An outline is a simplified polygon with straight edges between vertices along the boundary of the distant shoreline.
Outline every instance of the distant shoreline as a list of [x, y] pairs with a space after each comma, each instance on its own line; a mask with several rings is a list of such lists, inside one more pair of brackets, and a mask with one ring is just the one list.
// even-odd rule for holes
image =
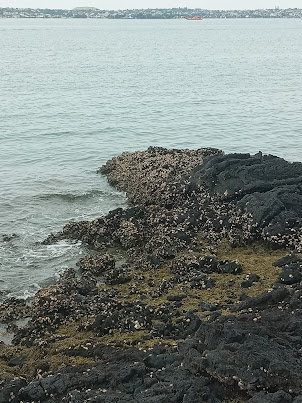
[[143, 9], [121, 10], [102, 10], [94, 8], [85, 8], [81, 7], [70, 10], [54, 9], [9, 8], [6, 8], [0, 8], [0, 18], [62, 18], [66, 19], [75, 18], [113, 19], [178, 19], [197, 16], [201, 16], [205, 19], [214, 19], [221, 18], [225, 19], [244, 18], [269, 18], [273, 19], [288, 18], [302, 18], [302, 9], [293, 8], [285, 9], [276, 8], [272, 9], [238, 10], [214, 10], [194, 9], [182, 8], [160, 9]]

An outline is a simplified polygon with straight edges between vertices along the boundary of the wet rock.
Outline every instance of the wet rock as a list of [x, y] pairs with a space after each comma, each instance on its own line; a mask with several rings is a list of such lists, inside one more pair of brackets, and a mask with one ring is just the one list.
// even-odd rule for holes
[[294, 402], [292, 396], [287, 393], [283, 391], [277, 391], [279, 392], [271, 393], [261, 392], [257, 393], [254, 397], [248, 400], [248, 403], [290, 403]]
[[249, 274], [245, 276], [245, 280], [241, 283], [241, 287], [244, 288], [248, 288], [252, 287], [254, 283], [259, 281], [260, 280], [260, 276], [256, 274]]
[[157, 256], [153, 254], [147, 257], [147, 259], [150, 263], [152, 267], [156, 268], [160, 267], [163, 261], [163, 259], [159, 256]]
[[[129, 153], [124, 153], [107, 162], [100, 170], [101, 173], [106, 175], [110, 183], [116, 185], [119, 189], [126, 191], [128, 199], [134, 204], [143, 204], [156, 203], [167, 204], [170, 200], [173, 205], [173, 187], [181, 178], [185, 174], [190, 172], [193, 167], [201, 163], [206, 156], [222, 152], [218, 150], [209, 148], [197, 150], [170, 150], [159, 147], [149, 147], [147, 151], [143, 152]], [[164, 191], [169, 188], [169, 193]]]
[[12, 240], [17, 237], [17, 234], [13, 233], [14, 234], [3, 234], [2, 237], [3, 242], [8, 242]]
[[216, 256], [205, 256], [205, 257], [201, 259], [198, 261], [200, 270], [205, 273], [210, 273], [217, 272], [219, 262]]
[[[216, 282], [201, 270], [207, 270], [210, 271], [214, 267], [216, 271], [216, 260], [211, 258], [203, 259], [197, 258], [199, 257], [183, 257], [178, 259], [173, 262], [171, 269], [172, 273], [174, 273], [174, 277], [172, 279], [172, 283], [181, 283], [185, 282], [189, 283], [191, 288], [202, 289], [209, 289], [215, 287]], [[202, 269], [200, 267], [200, 261], [202, 260]], [[209, 264], [205, 264], [205, 262], [209, 262]]]
[[187, 245], [191, 243], [191, 236], [187, 233], [183, 231], [180, 230], [172, 234], [172, 237], [175, 238], [176, 238], [182, 241]]
[[296, 264], [294, 263], [289, 266], [283, 268], [283, 270], [279, 275], [279, 279], [280, 283], [281, 283], [289, 285], [301, 282], [302, 278], [302, 264]]
[[91, 273], [93, 275], [99, 276], [105, 272], [106, 271], [111, 270], [115, 268], [115, 260], [113, 256], [108, 253], [106, 253], [102, 255], [90, 256], [85, 256], [84, 258], [80, 259], [78, 263], [77, 264], [80, 268], [82, 271]]
[[[138, 330], [153, 330], [157, 335], [159, 327], [154, 323], [160, 321], [161, 321], [164, 326], [170, 321], [172, 317], [177, 316], [175, 310], [170, 308], [170, 306], [162, 306], [158, 307], [146, 306], [143, 302], [135, 303], [127, 303], [123, 304], [111, 301], [107, 304], [106, 308], [96, 316], [94, 322], [91, 327], [98, 335], [110, 334], [114, 330], [118, 330], [121, 332], [126, 332]], [[171, 337], [174, 337], [175, 326], [172, 326], [169, 330], [169, 326], [166, 326], [165, 333]]]
[[168, 301], [182, 301], [183, 299], [187, 297], [187, 295], [185, 294], [180, 294], [178, 295], [168, 295], [167, 298]]
[[289, 297], [290, 293], [287, 289], [283, 287], [278, 287], [271, 291], [267, 291], [255, 297], [247, 297], [241, 302], [229, 308], [231, 311], [236, 312], [247, 309], [256, 309], [261, 310], [267, 308], [267, 307], [281, 304]]
[[209, 278], [205, 275], [199, 275], [201, 276], [196, 276], [190, 279], [190, 287], [196, 289], [211, 289], [215, 287], [216, 283], [217, 282], [213, 279]]
[[151, 286], [151, 288], [155, 286], [155, 281], [153, 279], [149, 279], [147, 283], [150, 288]]
[[[42, 379], [29, 381], [24, 380], [17, 382], [14, 387], [15, 402], [50, 401], [55, 403], [68, 402], [80, 402], [89, 401], [109, 403], [120, 402], [131, 402], [135, 401], [147, 403], [163, 403], [167, 402], [176, 403], [180, 401], [188, 403], [223, 403], [225, 396], [225, 389], [207, 377], [193, 374], [182, 367], [182, 356], [174, 349], [167, 347], [156, 347], [150, 352], [144, 352], [131, 348], [129, 352], [104, 346], [98, 351], [101, 358], [99, 363], [92, 365], [84, 365], [79, 368], [67, 367], [56, 373], [48, 375]], [[1, 392], [10, 397], [12, 388], [8, 383]]]
[[104, 279], [106, 284], [113, 285], [123, 284], [129, 282], [131, 279], [131, 275], [125, 269], [121, 268], [118, 268], [111, 270], [104, 275]]
[[77, 290], [79, 294], [85, 296], [90, 295], [94, 295], [98, 294], [97, 286], [97, 282], [95, 278], [90, 276], [86, 274], [84, 274], [77, 282]]
[[200, 259], [198, 256], [194, 256], [186, 257], [186, 256], [178, 259], [173, 262], [172, 268], [172, 272], [178, 275], [183, 277], [187, 277], [191, 275], [200, 275], [205, 273], [210, 274], [210, 273], [233, 274], [238, 274], [242, 272], [242, 266], [238, 262], [232, 261], [218, 261], [217, 256], [206, 256]]
[[17, 328], [13, 343], [17, 344], [21, 342], [27, 346], [38, 345], [43, 342], [43, 338], [46, 334], [53, 333], [66, 319], [71, 320], [77, 320], [94, 312], [104, 301], [96, 286], [96, 282], [95, 278], [85, 275], [78, 277], [73, 269], [69, 269], [62, 273], [57, 283], [41, 290], [34, 297], [30, 311], [31, 318], [23, 328]]
[[20, 378], [18, 379], [8, 380], [7, 382], [1, 385], [0, 390], [0, 403], [7, 403], [9, 402], [14, 403], [18, 403], [21, 401], [18, 397], [18, 393], [21, 388], [25, 386], [26, 386], [27, 382], [24, 378]]
[[243, 288], [249, 288], [253, 286], [253, 282], [248, 280], [246, 281], [241, 282], [240, 286]]
[[254, 282], [252, 283], [257, 282], [260, 280], [260, 276], [256, 274], [250, 273], [252, 274], [248, 274], [246, 277], [246, 280], [249, 281]]
[[302, 290], [300, 285], [295, 284], [293, 287], [289, 304], [292, 309], [297, 309], [301, 308], [302, 302]]
[[230, 274], [240, 274], [242, 271], [243, 270], [242, 265], [237, 262], [233, 261], [226, 261], [222, 262], [219, 262], [219, 270], [218, 268], [219, 273]]
[[27, 401], [32, 401], [36, 402], [41, 400], [41, 399], [45, 400], [46, 397], [45, 392], [41, 385], [39, 381], [34, 381], [20, 390], [18, 395], [19, 399]]
[[280, 267], [282, 267], [290, 265], [296, 263], [302, 263], [302, 258], [299, 256], [295, 254], [290, 254], [278, 259], [275, 263], [274, 261], [273, 266]]
[[199, 327], [201, 323], [200, 318], [192, 312], [188, 312], [185, 317], [181, 317], [172, 322], [171, 316], [167, 321], [163, 321], [162, 323], [154, 323], [152, 334], [157, 337], [165, 338], [182, 339], [193, 335]]
[[[274, 189], [275, 187], [293, 184], [301, 184], [302, 168], [302, 163], [290, 163], [281, 158], [275, 156], [258, 154], [254, 155], [233, 153], [235, 154], [219, 155], [208, 157], [203, 165], [195, 171], [199, 173], [201, 179], [210, 185], [215, 191], [223, 194], [227, 189], [228, 193], [227, 197], [244, 194], [249, 194], [253, 191], [262, 190], [262, 191]], [[291, 204], [295, 204], [295, 199]]]
[[7, 323], [7, 322], [11, 321], [25, 318], [30, 316], [31, 309], [29, 305], [27, 305], [26, 300], [22, 299], [19, 299], [12, 297], [7, 299], [2, 303], [0, 305], [0, 321]]
[[301, 249], [302, 245], [302, 235], [301, 231], [302, 217], [302, 163], [290, 163], [281, 158], [269, 155], [264, 155], [260, 153], [253, 156], [249, 154], [237, 154], [219, 155], [208, 157], [202, 165], [193, 171], [192, 182], [200, 186], [206, 186], [214, 193], [221, 195], [229, 200], [233, 199], [238, 207], [251, 213], [255, 222], [262, 230], [262, 237], [279, 247], [284, 246]]
[[200, 259], [197, 257], [193, 256], [187, 257], [185, 256], [175, 260], [174, 261], [171, 268], [173, 273], [179, 276], [184, 277], [185, 277], [196, 274], [196, 275], [201, 274], [202, 274], [202, 270], [200, 270]]
[[221, 308], [220, 307], [218, 304], [214, 304], [203, 301], [203, 302], [200, 303], [200, 306], [203, 311], [215, 311]]
[[17, 366], [22, 367], [22, 365], [26, 362], [27, 358], [26, 356], [18, 356], [10, 358], [9, 362], [8, 360], [8, 365], [11, 366]]
[[138, 246], [141, 244], [141, 239], [139, 231], [139, 229], [135, 224], [133, 221], [122, 220], [119, 225], [119, 227], [113, 234], [113, 238], [117, 241], [125, 248], [129, 248], [133, 247]]
[[163, 250], [162, 257], [165, 259], [170, 260], [168, 259], [173, 259], [175, 256], [175, 254], [173, 250], [168, 248], [166, 248]]
[[[289, 315], [276, 309], [261, 315], [258, 320], [254, 322], [254, 316], [250, 314], [236, 318], [221, 317], [212, 322], [202, 324], [196, 334], [196, 341], [187, 341], [183, 344], [181, 353], [186, 357], [184, 365], [190, 372], [207, 373], [217, 379], [223, 379], [223, 382], [232, 384], [236, 381], [238, 389], [249, 391], [257, 391], [258, 387], [268, 390], [276, 389], [291, 390], [296, 394], [301, 394], [301, 361], [297, 353], [302, 343], [297, 343], [296, 337], [288, 338], [287, 328], [293, 320]], [[291, 327], [293, 334], [298, 335], [302, 324], [297, 324]]]
[[125, 213], [127, 220], [137, 218], [135, 219], [140, 219], [144, 218], [145, 214], [145, 210], [141, 206], [137, 206], [125, 210]]
[[235, 281], [233, 280], [231, 280], [227, 282], [227, 286], [232, 287], [234, 284], [235, 286]]

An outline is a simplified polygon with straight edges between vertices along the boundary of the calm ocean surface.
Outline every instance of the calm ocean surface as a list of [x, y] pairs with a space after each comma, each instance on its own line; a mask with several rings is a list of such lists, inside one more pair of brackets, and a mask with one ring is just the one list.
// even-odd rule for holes
[[[57, 245], [42, 246], [37, 243], [51, 232], [60, 230], [68, 221], [91, 219], [102, 215], [114, 208], [125, 205], [124, 195], [109, 187], [103, 177], [96, 175], [96, 169], [113, 156], [125, 151], [143, 150], [152, 145], [179, 148], [217, 147], [229, 152], [264, 152], [278, 155], [292, 161], [302, 161], [302, 20], [205, 20], [201, 22], [180, 20], [8, 20], [0, 19], [0, 294], [0, 298], [7, 296], [30, 296], [41, 286], [53, 281], [63, 268], [72, 267], [84, 251], [79, 244], [62, 242]], [[9, 242], [3, 242], [1, 234], [16, 233], [17, 237]]]

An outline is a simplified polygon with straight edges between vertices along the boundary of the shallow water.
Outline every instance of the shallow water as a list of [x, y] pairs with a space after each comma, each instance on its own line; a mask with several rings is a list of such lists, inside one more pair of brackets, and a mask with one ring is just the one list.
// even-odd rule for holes
[[257, 152], [272, 153], [293, 161], [301, 161], [302, 105], [302, 52], [302, 20], [206, 20], [199, 22], [180, 20], [6, 20], [0, 19], [0, 174], [0, 233], [17, 233], [10, 242], [0, 242], [0, 291], [3, 295], [28, 296], [55, 278], [65, 267], [73, 267], [81, 254], [86, 253], [79, 244], [61, 241], [58, 245], [42, 246], [36, 243], [53, 231], [60, 230], [69, 220], [86, 220], [100, 216], [116, 207], [125, 205], [124, 195], [109, 187], [105, 179], [96, 174], [96, 169], [113, 156], [125, 151], [141, 150], [153, 145], [175, 148], [198, 148], [208, 146], [220, 148], [228, 152]]

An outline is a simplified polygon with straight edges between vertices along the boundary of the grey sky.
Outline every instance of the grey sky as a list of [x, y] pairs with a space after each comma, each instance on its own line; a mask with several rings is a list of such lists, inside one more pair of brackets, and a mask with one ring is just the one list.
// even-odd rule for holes
[[273, 8], [277, 5], [281, 8], [302, 8], [302, 0], [146, 0], [142, 1], [136, 0], [0, 0], [0, 7], [37, 8], [50, 8], [71, 9], [80, 6], [92, 6], [101, 9], [110, 9], [155, 8], [161, 8], [184, 7], [192, 8], [215, 9], [246, 9], [269, 8]]

